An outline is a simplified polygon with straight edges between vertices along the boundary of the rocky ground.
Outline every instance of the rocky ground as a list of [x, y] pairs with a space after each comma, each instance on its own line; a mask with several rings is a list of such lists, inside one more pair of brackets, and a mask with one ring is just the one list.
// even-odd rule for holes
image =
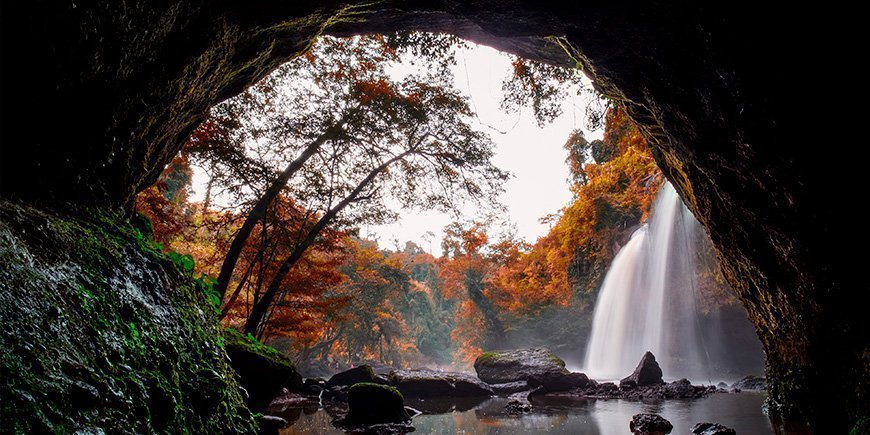
[[[536, 399], [549, 397], [572, 398], [644, 400], [653, 399], [698, 399], [713, 393], [722, 393], [730, 391], [719, 387], [692, 385], [686, 378], [669, 383], [663, 382], [661, 369], [651, 353], [644, 355], [634, 372], [620, 381], [619, 385], [609, 382], [600, 383], [590, 379], [585, 374], [568, 371], [560, 358], [544, 348], [485, 353], [474, 362], [477, 375], [421, 369], [415, 370], [393, 370], [386, 374], [376, 374], [372, 367], [365, 365], [338, 373], [327, 380], [320, 378], [308, 378], [301, 385], [297, 382], [286, 383], [282, 394], [273, 401], [263, 413], [289, 416], [288, 409], [322, 406], [333, 417], [335, 426], [351, 431], [368, 430], [378, 433], [403, 433], [407, 431], [409, 419], [417, 413], [447, 413], [467, 402], [469, 410], [494, 395], [505, 396], [510, 399], [505, 408], [505, 414], [517, 416], [533, 411]], [[427, 404], [427, 399], [447, 398], [458, 402], [442, 409], [416, 409], [405, 405]], [[763, 378], [748, 377], [734, 384], [756, 388], [763, 385]]]

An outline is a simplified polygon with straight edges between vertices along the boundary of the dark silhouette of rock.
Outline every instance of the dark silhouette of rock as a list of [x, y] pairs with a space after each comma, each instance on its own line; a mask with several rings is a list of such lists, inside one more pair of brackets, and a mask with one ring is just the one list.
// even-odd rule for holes
[[634, 415], [631, 420], [629, 426], [631, 432], [637, 435], [662, 435], [670, 433], [674, 426], [667, 420], [656, 414], [649, 414], [643, 413]]
[[308, 395], [317, 396], [324, 390], [326, 382], [323, 378], [315, 377], [317, 378], [306, 378], [303, 383], [303, 388], [302, 392]]
[[492, 390], [494, 394], [501, 395], [508, 395], [513, 394], [519, 392], [531, 390], [532, 388], [527, 381], [518, 381], [514, 382], [505, 383], [497, 384], [493, 384], [489, 385]]
[[581, 388], [586, 387], [589, 383], [589, 379], [585, 374], [576, 372], [568, 373], [553, 373], [551, 372], [538, 375], [529, 376], [528, 384], [533, 387], [541, 386], [545, 392], [552, 392], [567, 391], [576, 388]]
[[238, 375], [241, 385], [249, 394], [248, 404], [254, 407], [264, 407], [285, 388], [292, 392], [301, 392], [303, 388], [302, 377], [296, 370], [291, 360], [270, 348], [255, 345], [252, 341], [234, 330], [225, 330], [223, 334], [225, 341], [224, 347], [231, 361], [231, 365]]
[[752, 375], [748, 375], [739, 380], [730, 386], [731, 388], [740, 390], [755, 391], [762, 391], [766, 390], [766, 383], [765, 378], [757, 376]]
[[410, 397], [463, 397], [490, 396], [494, 394], [490, 386], [473, 376], [461, 373], [431, 371], [427, 370], [395, 370], [388, 375], [392, 385], [398, 389], [403, 395]]
[[640, 387], [652, 385], [659, 385], [664, 383], [662, 379], [662, 371], [656, 360], [654, 355], [651, 352], [647, 351], [643, 356], [633, 373], [620, 381], [620, 385], [627, 381], [633, 381], [635, 385]]
[[533, 348], [505, 351], [484, 353], [475, 360], [474, 367], [479, 378], [489, 384], [496, 384], [520, 381], [530, 381], [535, 377], [541, 378], [553, 375], [565, 375], [569, 374], [564, 361], [548, 350], [543, 348]]
[[261, 415], [257, 420], [259, 428], [259, 433], [262, 435], [269, 435], [278, 434], [279, 429], [283, 428], [288, 425], [288, 421], [281, 417], [270, 415]]
[[692, 433], [698, 435], [736, 435], [736, 431], [723, 425], [714, 423], [697, 423], [692, 429]]
[[402, 395], [397, 389], [387, 386], [371, 383], [358, 383], [349, 388], [348, 395], [348, 412], [344, 420], [345, 424], [357, 425], [362, 424], [366, 425], [370, 424], [399, 423], [409, 421], [410, 417], [404, 406], [404, 399]]
[[337, 386], [351, 386], [357, 383], [368, 382], [374, 382], [376, 377], [371, 366], [366, 365], [363, 365], [335, 374], [327, 381], [324, 387], [326, 389], [330, 389]]

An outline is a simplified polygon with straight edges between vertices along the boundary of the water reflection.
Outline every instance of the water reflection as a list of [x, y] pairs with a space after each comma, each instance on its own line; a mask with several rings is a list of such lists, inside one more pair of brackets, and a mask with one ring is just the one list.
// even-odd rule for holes
[[[735, 429], [737, 433], [764, 434], [774, 434], [773, 428], [761, 409], [765, 395], [758, 393], [741, 393], [737, 394], [715, 394], [705, 399], [691, 400], [673, 400], [652, 402], [536, 397], [532, 399], [534, 412], [518, 417], [506, 416], [502, 410], [508, 399], [502, 398], [450, 401], [439, 400], [409, 401], [408, 405], [425, 412], [412, 420], [417, 434], [442, 434], [449, 433], [472, 434], [520, 434], [535, 433], [608, 435], [628, 433], [628, 423], [632, 415], [642, 412], [658, 413], [674, 424], [673, 434], [688, 433], [695, 423], [707, 421], [720, 423]], [[322, 409], [315, 412], [306, 409], [292, 415], [295, 419], [292, 425], [282, 430], [281, 434], [342, 434], [331, 425], [332, 417]]]

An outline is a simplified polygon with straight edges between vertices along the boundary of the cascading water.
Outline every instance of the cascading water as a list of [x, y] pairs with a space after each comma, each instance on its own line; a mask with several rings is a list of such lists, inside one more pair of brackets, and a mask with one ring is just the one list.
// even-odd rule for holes
[[653, 351], [666, 377], [710, 378], [710, 359], [700, 330], [696, 302], [698, 296], [695, 262], [699, 237], [703, 237], [702, 229], [669, 183], [665, 183], [657, 198], [649, 221], [636, 231], [614, 259], [601, 287], [596, 305], [591, 335], [587, 350], [585, 369], [588, 375], [598, 379], [618, 379], [631, 373], [645, 351]]

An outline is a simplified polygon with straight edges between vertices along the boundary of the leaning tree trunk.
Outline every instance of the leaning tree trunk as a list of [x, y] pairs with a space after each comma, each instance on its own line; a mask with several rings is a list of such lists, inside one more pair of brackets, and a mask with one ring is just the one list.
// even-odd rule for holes
[[248, 214], [242, 226], [236, 234], [222, 264], [217, 281], [216, 291], [225, 301], [227, 289], [233, 273], [242, 251], [254, 228], [265, 216], [268, 208], [291, 178], [318, 149], [327, 141], [335, 135], [335, 129], [329, 128], [307, 146], [299, 156], [291, 162], [287, 166], [263, 194]]
[[291, 269], [302, 257], [305, 252], [314, 242], [316, 238], [337, 215], [357, 199], [367, 186], [372, 183], [377, 176], [393, 163], [403, 158], [412, 152], [408, 151], [390, 159], [372, 170], [356, 187], [351, 193], [334, 207], [329, 210], [321, 217], [291, 254], [281, 265], [263, 296], [253, 307], [245, 325], [245, 333], [249, 333], [259, 338], [262, 334], [264, 329], [264, 321], [270, 308], [273, 304], [283, 281]]

